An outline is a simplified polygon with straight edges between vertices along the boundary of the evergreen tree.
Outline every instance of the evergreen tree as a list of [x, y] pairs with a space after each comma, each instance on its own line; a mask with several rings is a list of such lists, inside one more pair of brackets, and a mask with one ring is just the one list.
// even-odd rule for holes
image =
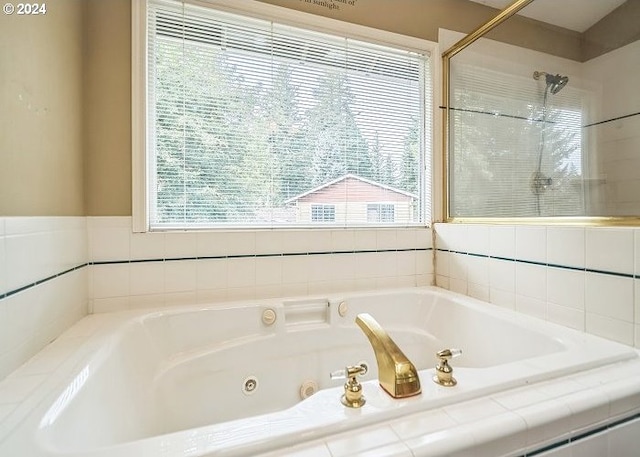
[[255, 210], [264, 198], [268, 183], [264, 178], [265, 171], [267, 143], [261, 139], [260, 131], [266, 129], [264, 119], [256, 115], [255, 107], [258, 101], [260, 88], [246, 83], [222, 51], [212, 55], [210, 47], [204, 54], [198, 44], [189, 44], [183, 48], [169, 40], [158, 40], [156, 52], [156, 154], [158, 206], [158, 220], [168, 222], [182, 221], [191, 222], [223, 222], [227, 220], [250, 220]]
[[272, 201], [274, 205], [280, 205], [286, 200], [307, 190], [311, 179], [312, 149], [309, 144], [308, 133], [308, 125], [301, 113], [297, 103], [298, 91], [292, 81], [292, 70], [289, 64], [281, 64], [276, 66], [272, 86], [265, 104], [268, 108], [266, 113], [269, 118], [269, 134], [268, 138], [271, 155], [271, 160], [274, 197]]
[[372, 178], [374, 169], [369, 152], [368, 145], [357, 124], [351, 106], [353, 97], [349, 89], [347, 76], [340, 70], [328, 69], [323, 77], [321, 77], [318, 86], [314, 92], [316, 103], [307, 114], [309, 122], [309, 137], [313, 149], [312, 176], [312, 186], [322, 185], [347, 173], [353, 173], [361, 177]]

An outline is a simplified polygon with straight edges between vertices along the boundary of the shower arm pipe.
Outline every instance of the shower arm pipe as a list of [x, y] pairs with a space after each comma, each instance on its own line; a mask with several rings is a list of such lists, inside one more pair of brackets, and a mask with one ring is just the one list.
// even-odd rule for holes
[[442, 53], [442, 105], [444, 118], [442, 123], [443, 135], [442, 146], [443, 150], [442, 159], [443, 200], [442, 205], [442, 218], [445, 222], [450, 219], [449, 210], [449, 193], [450, 189], [448, 171], [449, 128], [450, 114], [450, 59], [487, 33], [520, 11], [535, 0], [516, 0], [512, 3], [503, 9], [493, 18], [471, 32]]

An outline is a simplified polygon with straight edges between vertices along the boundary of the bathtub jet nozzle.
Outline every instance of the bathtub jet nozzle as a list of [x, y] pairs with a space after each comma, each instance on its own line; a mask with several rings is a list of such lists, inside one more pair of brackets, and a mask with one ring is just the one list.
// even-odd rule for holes
[[355, 321], [363, 331], [372, 345], [378, 366], [379, 385], [390, 395], [394, 398], [403, 398], [421, 394], [420, 380], [415, 366], [404, 354], [388, 334], [369, 313], [358, 314]]

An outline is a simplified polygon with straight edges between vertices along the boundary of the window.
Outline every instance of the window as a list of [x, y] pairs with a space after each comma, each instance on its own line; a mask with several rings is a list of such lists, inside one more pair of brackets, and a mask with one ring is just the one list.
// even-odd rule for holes
[[395, 221], [395, 208], [394, 204], [367, 204], [367, 218], [368, 222], [380, 222], [387, 223]]
[[[332, 223], [341, 226], [369, 225], [387, 221], [388, 214], [371, 221], [367, 215], [372, 193], [379, 201], [400, 199], [405, 218], [395, 221], [404, 225], [423, 224], [428, 205], [427, 154], [431, 147], [431, 72], [428, 50], [375, 44], [205, 7], [164, 0], [150, 0], [147, 11], [146, 64], [146, 157], [142, 164], [147, 181], [144, 189], [147, 226], [152, 229], [211, 227], [284, 227]], [[328, 201], [330, 205], [311, 205], [313, 200]], [[250, 2], [253, 9], [266, 7]]]
[[335, 205], [328, 205], [316, 204], [311, 206], [311, 220], [314, 222], [335, 222]]

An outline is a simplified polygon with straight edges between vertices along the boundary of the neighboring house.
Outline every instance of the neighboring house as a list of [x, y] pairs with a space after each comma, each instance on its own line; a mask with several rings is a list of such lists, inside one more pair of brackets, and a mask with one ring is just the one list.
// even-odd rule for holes
[[353, 224], [382, 223], [410, 223], [414, 221], [414, 203], [418, 197], [413, 194], [351, 174], [347, 174], [286, 201], [287, 206], [295, 203], [296, 213], [296, 223], [319, 223], [323, 222], [340, 224], [345, 223]]

